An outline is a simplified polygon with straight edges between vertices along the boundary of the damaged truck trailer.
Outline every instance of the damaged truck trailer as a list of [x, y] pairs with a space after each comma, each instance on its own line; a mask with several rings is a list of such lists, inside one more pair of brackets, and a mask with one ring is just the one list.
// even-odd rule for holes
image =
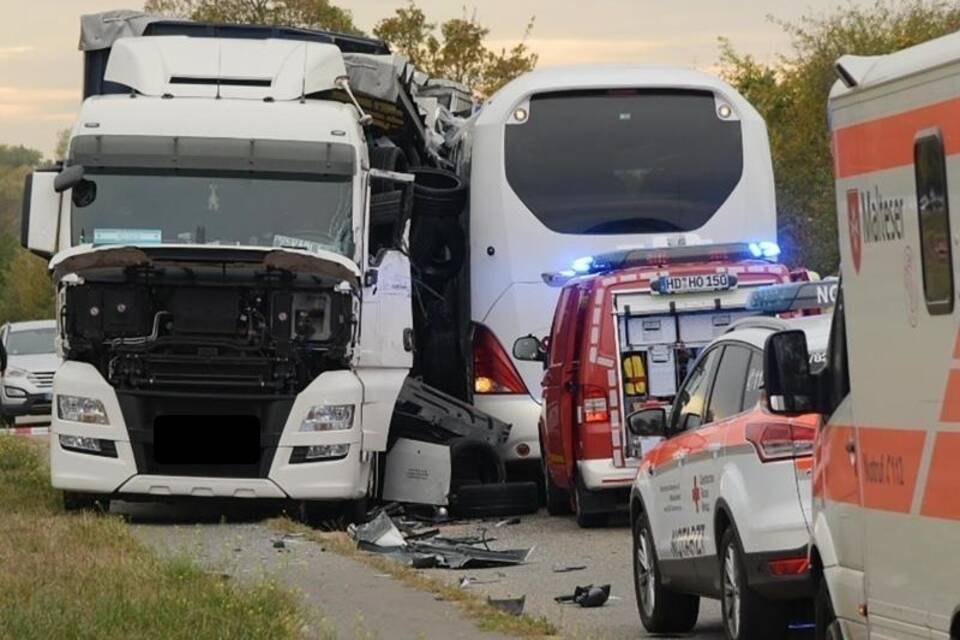
[[[445, 173], [417, 166], [440, 163], [411, 90], [415, 71], [375, 40], [293, 29], [221, 25], [159, 20], [130, 12], [85, 17], [80, 45], [85, 51], [85, 96], [63, 166], [35, 172], [26, 182], [22, 244], [49, 260], [55, 286], [62, 366], [55, 376], [51, 447], [52, 482], [64, 491], [66, 508], [90, 508], [113, 499], [252, 498], [297, 501], [309, 518], [334, 503], [361, 517], [367, 498], [380, 491], [386, 453], [398, 437], [446, 445], [482, 468], [462, 481], [503, 482], [503, 465], [495, 451], [508, 438], [509, 426], [410, 378], [418, 369], [415, 279], [411, 277], [410, 223], [419, 204], [435, 212], [462, 199], [456, 183], [444, 190]], [[424, 195], [415, 182], [424, 176], [435, 186]]]

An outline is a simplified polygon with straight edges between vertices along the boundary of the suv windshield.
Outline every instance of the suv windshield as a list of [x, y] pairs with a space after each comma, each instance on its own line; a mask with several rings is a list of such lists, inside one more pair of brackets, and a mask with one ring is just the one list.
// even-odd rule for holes
[[24, 330], [11, 330], [8, 334], [5, 347], [9, 355], [31, 355], [55, 353], [55, 339], [56, 331], [54, 327]]
[[630, 234], [692, 231], [704, 225], [727, 199], [743, 175], [743, 154], [740, 121], [720, 119], [714, 94], [705, 90], [603, 90], [538, 94], [531, 98], [526, 122], [505, 126], [505, 158], [507, 179], [514, 192], [542, 223], [555, 232], [577, 234]]
[[351, 178], [298, 174], [172, 170], [125, 172], [96, 170], [87, 172], [84, 183], [73, 189], [72, 244], [139, 244], [162, 243], [295, 247], [313, 251], [329, 250], [352, 258], [354, 251]]

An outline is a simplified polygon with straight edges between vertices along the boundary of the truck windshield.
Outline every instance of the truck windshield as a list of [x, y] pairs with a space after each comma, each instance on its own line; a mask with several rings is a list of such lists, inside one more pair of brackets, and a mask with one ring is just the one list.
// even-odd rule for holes
[[74, 188], [71, 230], [73, 244], [157, 244], [161, 243], [293, 247], [314, 251], [329, 250], [353, 258], [354, 249], [351, 182], [350, 178], [302, 174], [185, 171], [105, 171], [88, 169], [84, 182]]
[[55, 353], [55, 328], [27, 329], [9, 332], [5, 347], [9, 355], [33, 355]]
[[734, 119], [724, 120], [717, 116], [717, 103], [713, 92], [688, 90], [603, 90], [536, 94], [530, 100], [527, 121], [505, 126], [505, 161], [508, 183], [523, 203], [545, 225], [555, 232], [575, 234], [630, 234], [692, 231], [704, 225], [727, 199], [740, 180], [743, 169], [741, 123]]

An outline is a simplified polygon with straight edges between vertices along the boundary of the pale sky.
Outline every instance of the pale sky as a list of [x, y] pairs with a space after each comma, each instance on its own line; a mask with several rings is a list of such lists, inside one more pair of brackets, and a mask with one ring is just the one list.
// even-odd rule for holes
[[[711, 71], [718, 58], [717, 37], [729, 37], [737, 48], [766, 61], [789, 49], [789, 41], [778, 26], [770, 22], [768, 15], [791, 21], [803, 15], [820, 14], [847, 3], [842, 0], [591, 0], [577, 2], [566, 0], [418, 0], [418, 4], [435, 23], [462, 15], [465, 4], [491, 31], [487, 46], [509, 46], [522, 36], [529, 17], [537, 17], [529, 46], [540, 54], [540, 66], [590, 62], [624, 62], [686, 65]], [[116, 0], [0, 0], [0, 143], [23, 144], [53, 154], [57, 132], [71, 124], [81, 100], [82, 56], [78, 49], [79, 15], [120, 8], [140, 9], [143, 2]], [[405, 4], [407, 0], [338, 0], [334, 3], [352, 11], [356, 25], [369, 32], [377, 21]]]

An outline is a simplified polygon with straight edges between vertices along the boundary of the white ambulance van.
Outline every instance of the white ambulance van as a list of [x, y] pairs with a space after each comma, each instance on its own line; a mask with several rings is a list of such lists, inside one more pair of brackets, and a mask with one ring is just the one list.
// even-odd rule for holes
[[815, 445], [811, 558], [818, 583], [817, 638], [960, 639], [960, 309], [956, 303], [960, 229], [960, 32], [885, 57], [843, 57], [837, 63], [839, 78], [829, 105], [835, 161], [842, 281], [824, 374], [810, 376], [803, 334], [783, 331], [769, 338], [765, 388], [771, 408], [780, 413], [801, 413], [813, 409], [825, 417]]

